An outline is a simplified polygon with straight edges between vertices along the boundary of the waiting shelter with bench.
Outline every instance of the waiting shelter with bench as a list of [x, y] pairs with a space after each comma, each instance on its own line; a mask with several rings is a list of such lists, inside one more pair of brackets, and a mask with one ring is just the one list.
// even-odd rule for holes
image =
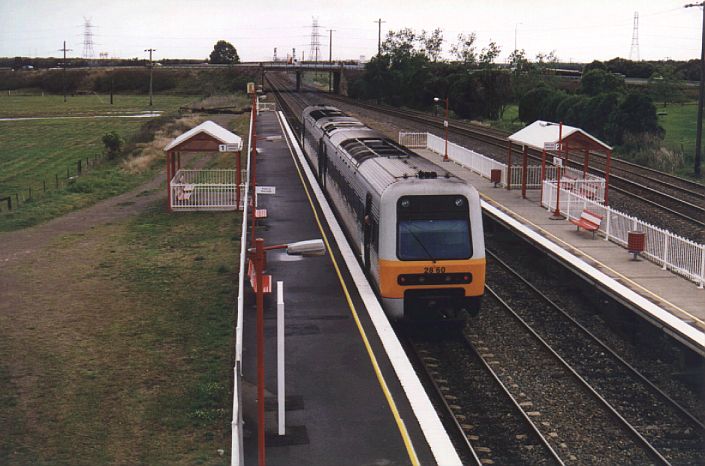
[[[522, 195], [526, 198], [527, 178], [533, 178], [531, 174], [536, 172], [537, 166], [528, 167], [528, 149], [532, 148], [542, 152], [539, 183], [534, 182], [530, 184], [542, 188], [545, 180], [554, 181], [556, 191], [562, 189], [572, 191], [608, 206], [608, 185], [612, 151], [612, 147], [599, 140], [582, 129], [557, 123], [538, 120], [509, 136], [508, 167], [512, 166], [511, 158], [513, 144], [522, 146], [522, 166], [521, 177]], [[590, 151], [606, 153], [606, 163], [603, 177], [596, 176], [589, 173], [589, 165]], [[568, 166], [566, 153], [570, 151], [581, 151], [583, 155], [582, 170]], [[552, 160], [547, 160], [547, 155], [553, 155]]]
[[[240, 137], [212, 121], [206, 121], [177, 137], [164, 148], [167, 153], [167, 179], [168, 207], [170, 211], [229, 211], [242, 209], [243, 190], [242, 163], [242, 141]], [[236, 169], [185, 169], [181, 167], [181, 156], [183, 152], [199, 153], [216, 152], [233, 153]]]

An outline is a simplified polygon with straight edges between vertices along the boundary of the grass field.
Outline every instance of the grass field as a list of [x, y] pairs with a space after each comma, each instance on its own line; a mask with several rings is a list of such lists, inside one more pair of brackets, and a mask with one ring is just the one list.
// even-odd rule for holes
[[[120, 167], [120, 163], [103, 161], [86, 171], [86, 158], [92, 163], [103, 156], [102, 136], [114, 130], [129, 142], [148, 123], [148, 119], [106, 118], [49, 119], [14, 121], [0, 121], [0, 198], [12, 195], [13, 211], [9, 213], [7, 203], [0, 204], [0, 232], [30, 226], [130, 189], [142, 182], [151, 175], [149, 170], [142, 173], [128, 173]], [[6, 97], [0, 97], [0, 114], [9, 117], [105, 114], [109, 111], [134, 112], [148, 110], [148, 102], [144, 96], [117, 96], [114, 108], [92, 96], [72, 97], [66, 105], [61, 96]], [[195, 100], [193, 96], [156, 96], [154, 109], [172, 113], [179, 107]], [[77, 175], [78, 160], [82, 160], [83, 175], [68, 186], [67, 178]]]
[[697, 105], [693, 103], [681, 105], [673, 104], [666, 107], [659, 105], [656, 110], [663, 114], [658, 116], [659, 123], [666, 131], [664, 143], [667, 147], [680, 151], [682, 149], [684, 153], [693, 156], [696, 136]]
[[30, 264], [6, 271], [18, 280], [18, 295], [35, 289], [21, 314], [0, 313], [0, 430], [0, 464], [228, 464], [232, 372], [231, 349], [236, 282], [235, 275], [239, 237], [240, 214], [230, 213], [165, 213], [159, 204], [131, 221], [100, 226], [80, 234], [59, 237]]
[[63, 96], [58, 95], [10, 96], [6, 94], [0, 94], [0, 118], [15, 117], [23, 117], [81, 115], [108, 115], [112, 113], [121, 113], [151, 111], [173, 111], [194, 101], [197, 97], [191, 96], [155, 95], [153, 101], [153, 106], [149, 107], [149, 97], [145, 95], [114, 95], [114, 104], [110, 106], [110, 99], [108, 95], [94, 95], [68, 96], [67, 102], [63, 102]]

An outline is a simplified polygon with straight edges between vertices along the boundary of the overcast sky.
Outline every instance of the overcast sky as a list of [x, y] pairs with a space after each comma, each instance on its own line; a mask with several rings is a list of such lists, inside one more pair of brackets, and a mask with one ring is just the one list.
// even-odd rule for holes
[[493, 40], [501, 45], [501, 61], [514, 49], [515, 31], [518, 49], [525, 49], [529, 57], [554, 50], [560, 60], [582, 62], [619, 56], [629, 58], [632, 39], [634, 12], [639, 11], [639, 50], [641, 59], [691, 59], [700, 57], [702, 8], [682, 8], [692, 0], [501, 0], [487, 1], [471, 0], [433, 1], [342, 0], [326, 2], [281, 0], [239, 1], [210, 0], [0, 0], [0, 56], [59, 56], [62, 41], [66, 40], [70, 56], [82, 56], [84, 51], [84, 17], [91, 19], [95, 56], [104, 51], [111, 57], [146, 57], [145, 48], [156, 48], [155, 58], [207, 58], [217, 40], [224, 39], [235, 45], [242, 61], [270, 60], [275, 46], [281, 58], [296, 48], [298, 58], [311, 50], [312, 18], [318, 17], [322, 57], [328, 59], [329, 29], [333, 29], [333, 58], [371, 58], [377, 51], [377, 18], [383, 19], [382, 32], [408, 27], [417, 31], [443, 28], [445, 56], [459, 33], [477, 32], [479, 49]]

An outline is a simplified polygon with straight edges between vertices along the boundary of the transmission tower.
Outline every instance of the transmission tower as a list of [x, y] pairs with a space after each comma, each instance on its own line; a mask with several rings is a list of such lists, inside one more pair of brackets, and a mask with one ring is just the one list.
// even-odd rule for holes
[[638, 35], [639, 23], [639, 12], [634, 12], [633, 32], [630, 52], [629, 59], [635, 61], [640, 61], [639, 43], [638, 39], [639, 33]]
[[84, 17], [84, 27], [83, 54], [83, 58], [90, 59], [94, 57], [94, 53], [93, 46], [94, 45], [92, 28], [95, 27], [91, 24], [91, 20]]
[[318, 18], [313, 17], [311, 37], [309, 56], [309, 60], [317, 62], [320, 55], [320, 34], [319, 29]]

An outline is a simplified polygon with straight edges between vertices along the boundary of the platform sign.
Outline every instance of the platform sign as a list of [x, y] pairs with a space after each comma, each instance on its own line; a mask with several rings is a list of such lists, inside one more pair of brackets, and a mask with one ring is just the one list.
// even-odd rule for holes
[[256, 194], [268, 194], [272, 195], [276, 194], [276, 187], [274, 186], [257, 186], [256, 189]]
[[559, 167], [563, 165], [563, 159], [559, 157], [553, 157], [553, 162], [554, 166], [555, 166]]
[[237, 144], [220, 144], [219, 147], [219, 152], [235, 152], [239, 150], [241, 145]]
[[560, 143], [555, 143], [548, 142], [544, 143], [544, 150], [554, 150], [552, 151], [560, 150]]

